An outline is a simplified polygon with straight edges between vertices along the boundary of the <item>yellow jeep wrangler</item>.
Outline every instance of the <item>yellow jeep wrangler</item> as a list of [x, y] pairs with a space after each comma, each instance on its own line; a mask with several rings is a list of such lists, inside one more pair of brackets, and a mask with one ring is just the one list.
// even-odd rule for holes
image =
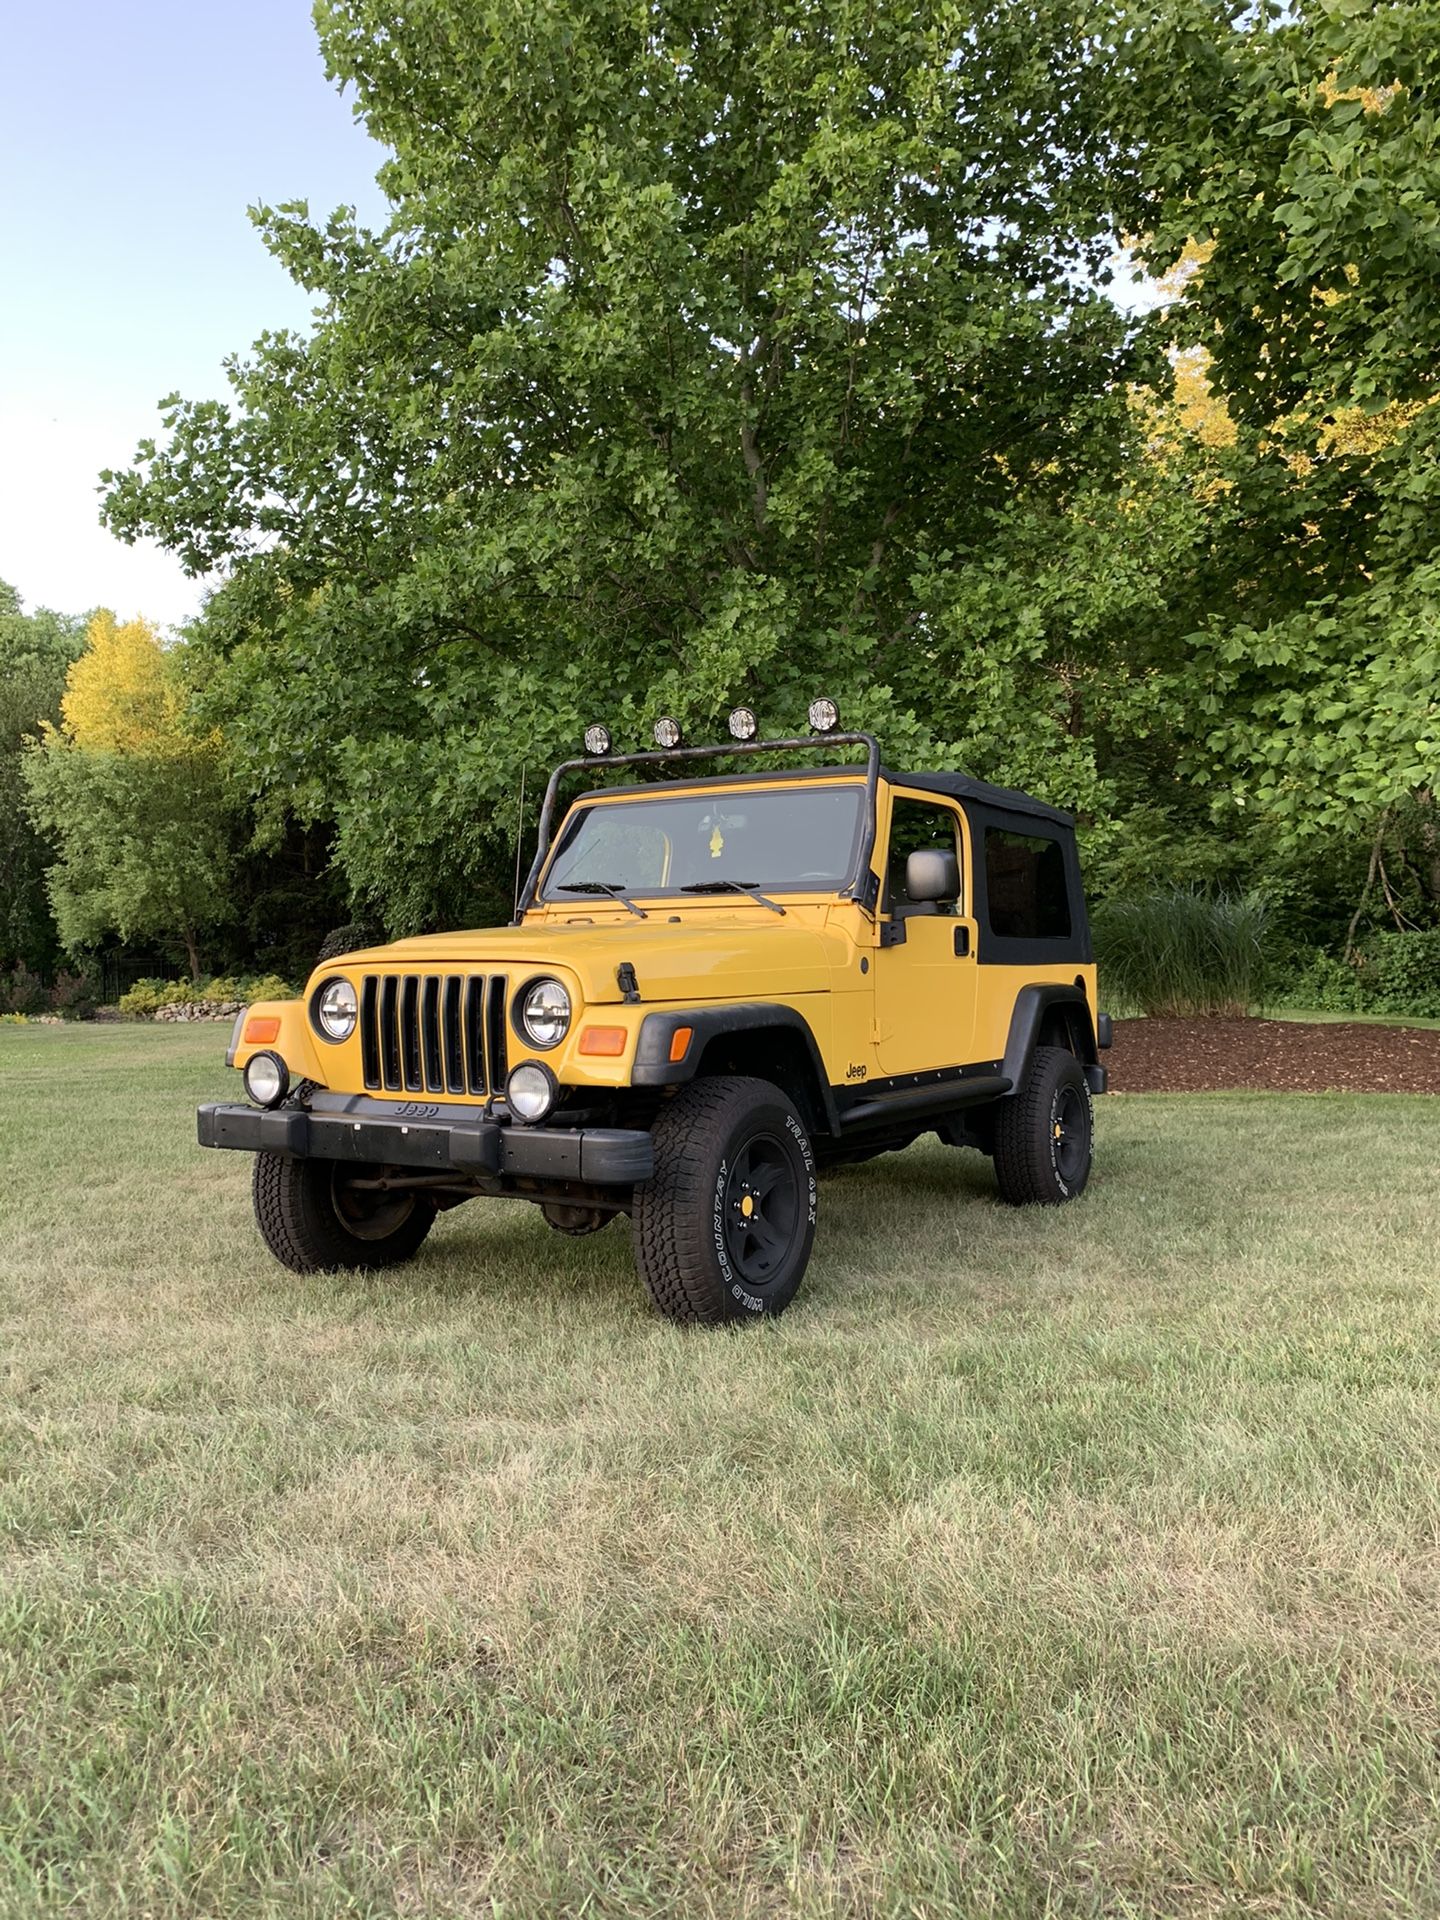
[[[675, 1321], [710, 1322], [781, 1312], [794, 1296], [813, 1250], [820, 1171], [906, 1145], [924, 1133], [992, 1155], [1003, 1200], [1056, 1205], [1082, 1193], [1092, 1164], [1092, 1094], [1104, 1090], [1109, 1020], [1096, 1009], [1095, 974], [1071, 817], [1021, 794], [953, 773], [907, 774], [886, 770], [873, 735], [839, 731], [833, 702], [814, 702], [809, 736], [763, 741], [749, 708], [731, 714], [729, 743], [686, 748], [673, 719], [656, 725], [657, 750], [614, 755], [606, 728], [588, 729], [585, 754], [552, 773], [540, 815], [537, 852], [510, 927], [412, 938], [321, 963], [300, 1001], [255, 1004], [238, 1021], [226, 1062], [242, 1070], [248, 1102], [199, 1109], [200, 1144], [253, 1152], [255, 1217], [270, 1252], [296, 1272], [391, 1265], [416, 1253], [439, 1211], [479, 1195], [532, 1200], [556, 1230], [582, 1235], [629, 1214], [636, 1264], [655, 1304]], [[693, 760], [814, 752], [819, 745], [864, 755], [850, 763], [690, 778]], [[570, 804], [555, 832], [561, 782], [581, 772], [601, 781]], [[613, 784], [618, 768], [641, 770], [639, 784]]]

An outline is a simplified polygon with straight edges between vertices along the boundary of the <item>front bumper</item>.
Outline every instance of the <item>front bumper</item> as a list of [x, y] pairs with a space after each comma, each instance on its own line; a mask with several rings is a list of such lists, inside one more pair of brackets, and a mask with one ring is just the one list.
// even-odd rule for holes
[[452, 1172], [484, 1181], [518, 1180], [626, 1187], [648, 1180], [653, 1172], [653, 1146], [649, 1132], [623, 1129], [526, 1127], [463, 1108], [452, 1117], [442, 1110], [422, 1117], [398, 1117], [392, 1103], [353, 1098], [325, 1110], [284, 1107], [266, 1111], [244, 1103], [201, 1105], [196, 1116], [200, 1146], [254, 1152], [276, 1152], [294, 1158], [313, 1158]]

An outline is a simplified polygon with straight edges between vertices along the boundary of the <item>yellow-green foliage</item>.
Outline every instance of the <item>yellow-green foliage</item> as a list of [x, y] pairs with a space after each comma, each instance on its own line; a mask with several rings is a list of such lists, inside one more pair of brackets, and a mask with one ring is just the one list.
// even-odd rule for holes
[[150, 1018], [165, 1007], [237, 1002], [249, 1005], [258, 1001], [294, 998], [297, 991], [277, 975], [268, 974], [249, 978], [216, 977], [200, 981], [169, 981], [144, 977], [122, 995], [118, 1003], [121, 1013], [133, 1018]]
[[87, 629], [85, 650], [69, 669], [62, 705], [64, 731], [77, 747], [90, 750], [155, 754], [194, 746], [179, 730], [183, 699], [173, 656], [167, 653], [153, 624], [140, 618], [121, 624], [108, 609], [95, 613]]

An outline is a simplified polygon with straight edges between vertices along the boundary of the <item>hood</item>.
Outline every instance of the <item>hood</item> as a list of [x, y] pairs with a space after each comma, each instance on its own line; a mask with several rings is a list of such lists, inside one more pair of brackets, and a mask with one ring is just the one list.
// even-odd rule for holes
[[696, 1001], [794, 995], [828, 988], [833, 967], [844, 964], [843, 939], [826, 928], [794, 919], [707, 914], [703, 923], [672, 925], [653, 914], [649, 922], [548, 923], [421, 936], [337, 958], [316, 972], [503, 972], [513, 977], [553, 969], [577, 978], [586, 1005], [621, 1001], [615, 970], [626, 961], [634, 967], [641, 994], [646, 1001]]

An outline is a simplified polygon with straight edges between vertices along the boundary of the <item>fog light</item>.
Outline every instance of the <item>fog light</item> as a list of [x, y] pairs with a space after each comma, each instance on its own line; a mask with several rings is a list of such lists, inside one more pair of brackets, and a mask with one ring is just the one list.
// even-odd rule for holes
[[255, 1105], [265, 1108], [274, 1108], [284, 1099], [289, 1088], [289, 1073], [284, 1061], [276, 1054], [267, 1051], [254, 1054], [243, 1070], [243, 1081], [247, 1095]]
[[532, 1124], [545, 1118], [555, 1103], [559, 1089], [554, 1076], [546, 1066], [537, 1062], [527, 1062], [516, 1066], [509, 1074], [506, 1084], [506, 1102], [515, 1117], [526, 1124]]
[[663, 750], [671, 750], [679, 747], [682, 739], [682, 730], [678, 720], [666, 715], [657, 721], [654, 728], [654, 738], [657, 746]]
[[754, 711], [744, 706], [739, 706], [730, 713], [728, 723], [729, 731], [733, 738], [740, 741], [746, 741], [754, 738], [758, 730], [758, 722]]
[[839, 718], [838, 709], [834, 701], [822, 696], [811, 703], [808, 710], [809, 725], [816, 732], [830, 732], [838, 726]]
[[609, 729], [599, 724], [594, 724], [586, 728], [584, 735], [584, 745], [587, 754], [597, 757], [606, 755], [611, 751], [612, 739]]

